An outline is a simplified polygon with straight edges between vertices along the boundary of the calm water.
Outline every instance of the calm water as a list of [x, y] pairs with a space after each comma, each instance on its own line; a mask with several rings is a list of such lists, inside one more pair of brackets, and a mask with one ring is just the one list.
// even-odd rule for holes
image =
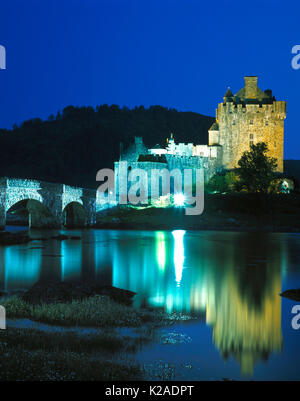
[[[143, 364], [151, 364], [155, 361], [173, 367], [175, 379], [219, 379], [225, 377], [237, 379], [299, 380], [300, 330], [293, 330], [291, 326], [292, 315], [291, 310], [295, 302], [280, 297], [279, 293], [285, 289], [300, 288], [300, 234], [232, 233], [227, 232], [161, 231], [73, 230], [60, 232], [81, 235], [81, 240], [50, 241], [37, 241], [24, 245], [0, 247], [0, 286], [1, 290], [26, 289], [39, 280], [59, 279], [63, 280], [90, 279], [137, 292], [136, 307], [145, 305], [162, 308], [169, 312], [191, 312], [197, 316], [196, 320], [180, 323], [171, 328], [161, 329], [159, 335], [183, 334], [187, 340], [178, 344], [155, 343], [142, 349], [137, 356]], [[32, 236], [50, 236], [57, 232], [33, 230]]]

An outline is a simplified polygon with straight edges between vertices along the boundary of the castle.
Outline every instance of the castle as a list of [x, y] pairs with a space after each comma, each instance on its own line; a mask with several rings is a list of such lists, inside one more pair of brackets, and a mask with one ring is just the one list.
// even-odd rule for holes
[[[234, 95], [229, 87], [223, 98], [223, 102], [219, 103], [216, 112], [216, 120], [208, 131], [208, 144], [176, 143], [172, 133], [167, 140], [166, 146], [157, 145], [149, 149], [144, 145], [141, 137], [135, 137], [135, 142], [124, 152], [120, 153], [120, 161], [127, 161], [128, 171], [135, 168], [144, 169], [149, 173], [153, 169], [159, 169], [166, 168], [170, 170], [177, 168], [181, 170], [188, 168], [204, 168], [206, 182], [217, 172], [238, 168], [238, 162], [244, 152], [250, 149], [251, 144], [265, 141], [269, 150], [269, 156], [277, 158], [277, 171], [283, 173], [284, 120], [286, 116], [286, 101], [276, 101], [270, 89], [263, 91], [257, 87], [257, 76], [245, 76], [245, 86]], [[115, 162], [115, 184], [118, 189], [118, 182], [120, 162]]]

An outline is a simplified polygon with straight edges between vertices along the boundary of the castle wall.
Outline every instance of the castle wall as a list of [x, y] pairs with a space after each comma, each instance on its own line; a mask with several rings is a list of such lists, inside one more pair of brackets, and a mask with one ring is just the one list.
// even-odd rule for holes
[[182, 156], [191, 156], [193, 155], [194, 147], [193, 143], [187, 143], [189, 144], [181, 143], [176, 144], [172, 138], [168, 143], [167, 149], [167, 153], [170, 154]]
[[209, 146], [212, 146], [220, 143], [220, 134], [219, 130], [210, 130], [209, 133]]
[[184, 169], [197, 169], [204, 168], [204, 178], [206, 183], [210, 178], [215, 174], [217, 169], [221, 166], [220, 158], [200, 157], [190, 156], [192, 157], [182, 156], [180, 157], [172, 155], [166, 155], [167, 162], [169, 170], [178, 169], [182, 171], [182, 173]]
[[149, 197], [151, 192], [151, 171], [155, 169], [156, 170], [160, 170], [168, 167], [166, 163], [145, 161], [146, 162], [133, 162], [127, 161], [127, 171], [128, 172], [124, 171], [125, 166], [124, 162], [115, 162], [114, 170], [115, 174], [115, 185], [116, 201], [119, 202], [121, 196], [127, 197], [127, 194], [130, 187], [129, 175], [131, 170], [136, 169], [141, 169], [147, 172], [147, 180], [142, 184], [145, 185], [145, 190], [148, 191]]
[[[153, 162], [127, 162], [127, 172], [123, 170], [125, 167], [124, 160], [121, 162], [115, 162], [115, 180], [116, 202], [119, 203], [123, 195], [125, 199], [127, 199], [127, 195], [131, 185], [129, 178], [130, 171], [134, 169], [141, 169], [147, 172], [147, 179], [141, 182], [141, 187], [145, 186], [145, 191], [147, 191], [149, 200], [151, 195], [151, 174], [152, 170], [158, 170], [167, 169], [169, 172], [176, 169], [180, 170], [184, 178], [184, 169], [191, 169], [193, 170], [203, 168], [204, 170], [204, 178], [206, 183], [215, 174], [217, 170], [221, 168], [222, 162], [222, 148], [217, 145], [213, 151], [216, 157], [183, 156], [179, 156], [170, 154], [165, 155], [167, 163]], [[123, 179], [119, 179], [121, 175], [123, 175]], [[171, 186], [171, 193], [172, 191], [172, 184]], [[127, 173], [127, 179], [125, 178]], [[182, 184], [182, 189], [183, 188], [183, 181]]]

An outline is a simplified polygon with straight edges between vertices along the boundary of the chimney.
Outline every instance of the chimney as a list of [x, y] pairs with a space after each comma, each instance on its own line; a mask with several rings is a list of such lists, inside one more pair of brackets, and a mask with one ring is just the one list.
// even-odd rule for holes
[[270, 89], [266, 89], [264, 92], [265, 94], [271, 98], [272, 98], [272, 90]]
[[250, 99], [256, 99], [257, 97], [257, 83], [258, 77], [256, 76], [246, 76], [245, 78], [244, 76], [245, 84], [245, 98]]

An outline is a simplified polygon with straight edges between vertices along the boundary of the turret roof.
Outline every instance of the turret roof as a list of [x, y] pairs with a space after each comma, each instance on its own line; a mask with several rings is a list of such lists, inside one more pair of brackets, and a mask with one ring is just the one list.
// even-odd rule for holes
[[226, 92], [224, 97], [229, 98], [233, 97], [233, 94], [230, 88], [229, 86]]
[[219, 129], [219, 124], [216, 122], [215, 121], [209, 129], [209, 131], [218, 131]]
[[[267, 94], [257, 87], [257, 100], [270, 99], [272, 99]], [[246, 99], [245, 92], [246, 94], [246, 90], [244, 86], [242, 89], [237, 92], [234, 96], [240, 100], [244, 100]]]

